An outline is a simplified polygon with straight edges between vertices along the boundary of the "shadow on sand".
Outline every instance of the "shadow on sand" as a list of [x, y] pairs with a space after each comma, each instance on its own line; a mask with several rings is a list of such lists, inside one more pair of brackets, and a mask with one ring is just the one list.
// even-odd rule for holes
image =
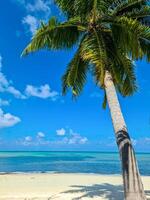
[[[123, 194], [123, 189], [122, 185], [114, 185], [106, 183], [102, 184], [96, 184], [89, 186], [75, 185], [71, 186], [70, 185], [71, 189], [63, 192], [61, 193], [80, 193], [80, 196], [74, 198], [71, 200], [80, 200], [86, 198], [84, 197], [93, 199], [95, 197], [103, 197], [108, 200], [122, 200], [124, 199]], [[150, 195], [150, 191], [145, 191], [147, 195]], [[150, 198], [149, 198], [146, 200], [150, 200]]]

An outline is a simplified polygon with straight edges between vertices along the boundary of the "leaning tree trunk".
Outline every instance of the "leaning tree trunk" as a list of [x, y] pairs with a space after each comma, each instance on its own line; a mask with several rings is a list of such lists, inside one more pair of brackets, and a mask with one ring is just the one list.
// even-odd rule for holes
[[122, 165], [122, 171], [124, 186], [124, 190], [125, 200], [146, 200], [146, 197], [144, 193], [144, 190], [139, 171], [134, 151], [131, 140], [129, 136], [125, 122], [123, 117], [118, 99], [115, 88], [114, 83], [113, 83], [111, 74], [107, 71], [106, 70], [105, 76], [105, 80], [104, 80], [107, 99], [111, 115], [114, 128], [115, 132], [116, 139], [120, 154]]

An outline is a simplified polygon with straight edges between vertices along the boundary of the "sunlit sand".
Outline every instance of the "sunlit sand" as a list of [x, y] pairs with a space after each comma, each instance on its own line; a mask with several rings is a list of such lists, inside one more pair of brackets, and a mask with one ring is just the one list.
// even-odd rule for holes
[[[123, 200], [123, 193], [122, 180], [121, 176], [117, 175], [107, 175], [85, 174], [57, 174], [59, 173], [54, 174], [50, 174], [46, 173], [42, 174], [32, 173], [34, 174], [6, 174], [0, 175], [0, 200], [15, 200], [13, 199], [20, 200], [38, 200], [36, 199], [45, 200], [81, 200], [91, 200], [89, 199], [98, 200]], [[145, 189], [148, 199], [150, 199], [150, 177], [145, 176], [142, 177]]]

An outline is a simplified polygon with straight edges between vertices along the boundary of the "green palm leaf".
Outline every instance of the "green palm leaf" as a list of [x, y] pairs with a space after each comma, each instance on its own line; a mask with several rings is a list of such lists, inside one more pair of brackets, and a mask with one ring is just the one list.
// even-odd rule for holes
[[[55, 2], [67, 18], [67, 22], [58, 22], [56, 18], [51, 18], [47, 24], [42, 23], [40, 27], [34, 36], [31, 42], [24, 51], [23, 55], [42, 49], [67, 49], [78, 46], [78, 50], [69, 64], [62, 80], [63, 84], [63, 93], [66, 93], [69, 88], [72, 90], [73, 96], [78, 96], [81, 92], [86, 81], [86, 76], [88, 69], [91, 73], [91, 70], [97, 84], [105, 91], [104, 82], [105, 70], [109, 71], [113, 77], [114, 85], [123, 96], [128, 96], [133, 94], [137, 89], [135, 72], [135, 68], [133, 64], [133, 60], [142, 58], [146, 56], [148, 61], [150, 61], [150, 27], [146, 25], [148, 17], [150, 14], [150, 7], [146, 0], [99, 0], [55, 0]], [[106, 107], [106, 97], [105, 95], [103, 107]]]
[[81, 92], [85, 83], [86, 79], [86, 75], [88, 68], [88, 62], [84, 61], [81, 56], [80, 53], [80, 48], [79, 48], [76, 53], [74, 57], [71, 62], [70, 62], [66, 71], [63, 77], [62, 76], [63, 93], [63, 94], [67, 94], [66, 93], [69, 88], [71, 88], [73, 96], [75, 97], [79, 95]]
[[137, 8], [141, 8], [141, 6], [146, 5], [147, 0], [146, 2], [146, 0], [127, 0], [125, 1], [121, 0], [117, 0], [115, 1], [114, 1], [111, 7], [111, 11], [113, 16], [117, 15], [115, 16], [121, 15], [119, 16], [126, 14], [124, 13], [133, 12], [131, 11]]
[[34, 36], [31, 42], [26, 48], [23, 53], [23, 55], [26, 55], [31, 52], [36, 51], [40, 49], [46, 48], [47, 49], [55, 49], [72, 48], [79, 40], [81, 35], [85, 28], [80, 25], [80, 23], [79, 18], [70, 19], [70, 21], [62, 23], [60, 23], [55, 19], [57, 18], [51, 18], [48, 24], [42, 24], [41, 28], [39, 28], [39, 29]]
[[143, 41], [142, 40], [146, 41], [150, 41], [150, 27], [142, 25], [141, 23], [136, 20], [130, 18], [124, 17], [118, 17], [120, 18], [116, 18], [112, 24], [112, 30], [114, 39], [116, 42], [126, 53], [130, 53], [131, 54], [133, 59], [138, 59], [143, 57], [144, 55], [141, 48], [139, 40]]

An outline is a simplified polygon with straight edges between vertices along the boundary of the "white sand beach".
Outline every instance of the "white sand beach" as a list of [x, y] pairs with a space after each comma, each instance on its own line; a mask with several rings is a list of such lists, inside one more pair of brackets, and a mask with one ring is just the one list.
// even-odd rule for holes
[[[123, 194], [122, 181], [121, 176], [117, 175], [115, 176], [107, 175], [85, 174], [57, 174], [59, 173], [53, 174], [44, 174], [6, 174], [0, 175], [0, 200], [42, 200], [92, 200], [90, 199], [97, 200], [123, 200]], [[148, 199], [150, 199], [150, 177], [145, 176], [141, 178], [143, 179], [144, 186]]]

